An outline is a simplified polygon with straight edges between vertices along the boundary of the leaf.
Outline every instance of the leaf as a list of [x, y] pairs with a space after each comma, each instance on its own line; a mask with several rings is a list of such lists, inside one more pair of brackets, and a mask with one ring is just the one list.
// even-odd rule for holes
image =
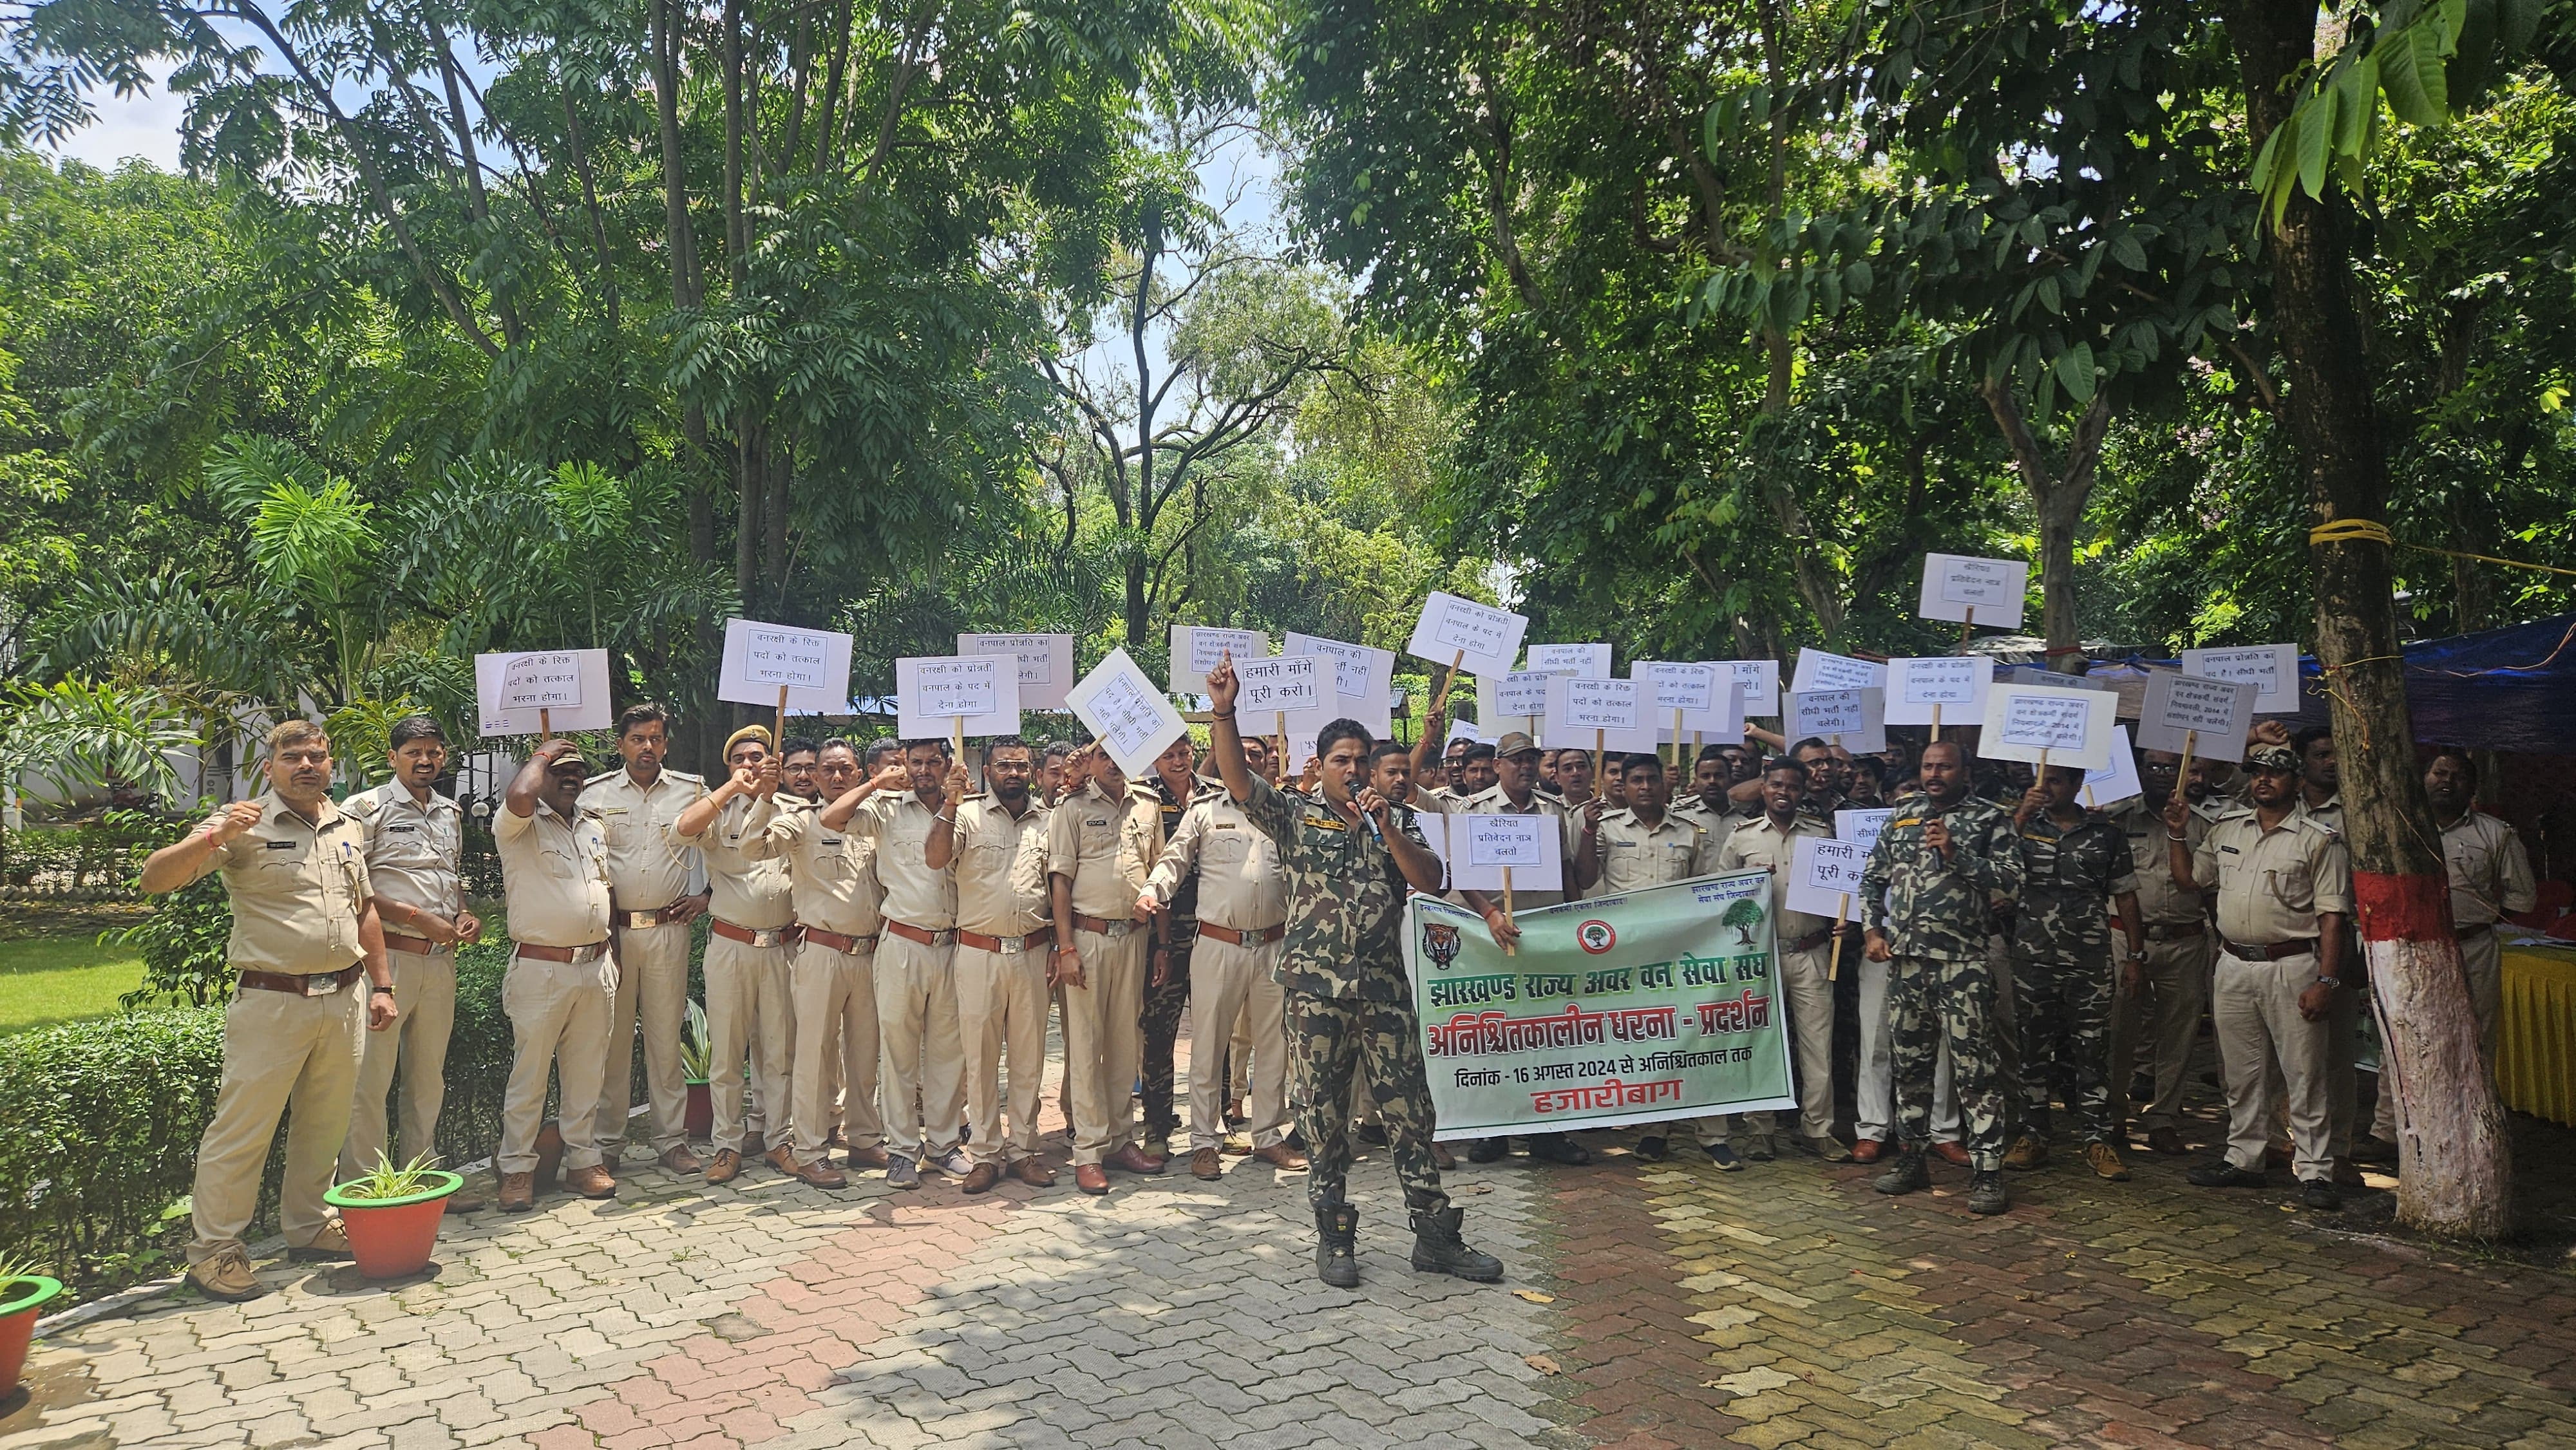
[[1542, 1354], [1532, 1354], [1524, 1357], [1526, 1363], [1544, 1375], [1557, 1375], [1563, 1372], [1561, 1366], [1549, 1356]]
[[2089, 344], [2080, 342], [2058, 356], [2053, 369], [2058, 381], [2078, 404], [2089, 404], [2095, 392], [2095, 361]]
[[2441, 126], [2447, 119], [2446, 95], [2439, 50], [2440, 39], [2420, 20], [2380, 42], [2373, 50], [2380, 60], [2380, 84], [2392, 110], [2402, 119], [2421, 126]]
[[[2304, 105], [2292, 118], [2297, 127], [2298, 183], [2312, 197], [2321, 197], [2328, 153], [2332, 139], [2331, 116]], [[2332, 96], [2318, 97], [2320, 105], [2331, 107]]]
[[1525, 1289], [1513, 1290], [1515, 1296], [1532, 1303], [1544, 1304], [1555, 1302], [1555, 1296], [1538, 1291]]

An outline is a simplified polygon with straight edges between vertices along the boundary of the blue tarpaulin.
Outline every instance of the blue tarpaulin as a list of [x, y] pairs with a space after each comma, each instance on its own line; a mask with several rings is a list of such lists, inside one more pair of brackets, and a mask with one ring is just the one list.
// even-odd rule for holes
[[[2402, 648], [2414, 736], [2420, 742], [2513, 752], [2576, 755], [2576, 615], [2563, 615], [2519, 625], [2410, 643]], [[2326, 723], [2321, 667], [2313, 656], [2301, 657], [2303, 721]]]

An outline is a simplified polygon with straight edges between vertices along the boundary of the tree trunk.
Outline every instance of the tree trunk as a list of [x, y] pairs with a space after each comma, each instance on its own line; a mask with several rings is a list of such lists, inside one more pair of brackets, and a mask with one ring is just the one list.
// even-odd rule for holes
[[2038, 521], [2047, 668], [2069, 674], [2083, 657], [2076, 597], [2073, 557], [2075, 535], [2087, 509], [2110, 414], [2107, 396], [2098, 391], [2079, 417], [2062, 463], [2051, 464], [2007, 382], [1989, 378], [1978, 388], [2015, 458], [2016, 469], [2032, 496]]
[[[2447, 877], [2414, 755], [2386, 543], [2357, 539], [2312, 545], [2317, 593], [2317, 655], [2325, 667], [2354, 878], [2355, 908], [2385, 1042], [2382, 1088], [2398, 1091], [2401, 1155], [2398, 1213], [2403, 1223], [2434, 1232], [2492, 1240], [2510, 1229], [2510, 1153], [2503, 1111], [2477, 1050], [2477, 1033], [2450, 918]], [[2350, 291], [2352, 213], [2339, 192], [2320, 202], [2295, 192], [2278, 228], [2266, 241], [2272, 281], [2272, 318], [2287, 372], [2285, 412], [2301, 456], [2316, 521], [2383, 520], [2387, 464], [2362, 323]], [[2247, 97], [2251, 147], [2285, 121], [2295, 95], [2290, 83], [2313, 57], [2317, 10], [2311, 0], [2232, 0], [2228, 17]]]

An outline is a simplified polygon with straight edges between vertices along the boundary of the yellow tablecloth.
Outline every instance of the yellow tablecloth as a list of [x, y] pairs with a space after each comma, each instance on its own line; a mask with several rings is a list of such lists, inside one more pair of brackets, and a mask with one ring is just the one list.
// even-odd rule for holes
[[2501, 949], [2501, 1006], [2495, 1067], [2502, 1098], [2510, 1108], [2576, 1126], [2576, 951], [2508, 945]]

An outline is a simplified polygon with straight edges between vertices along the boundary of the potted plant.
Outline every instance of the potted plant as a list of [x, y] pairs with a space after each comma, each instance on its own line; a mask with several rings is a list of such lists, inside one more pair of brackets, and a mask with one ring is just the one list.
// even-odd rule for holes
[[41, 1308], [61, 1294], [63, 1287], [58, 1280], [34, 1272], [34, 1264], [21, 1261], [0, 1261], [0, 1400], [16, 1392]]
[[686, 1092], [684, 1134], [693, 1139], [705, 1139], [712, 1130], [712, 1103], [710, 1085], [711, 1033], [706, 1015], [700, 1004], [693, 1000], [686, 1003], [686, 1017], [681, 1049]]
[[430, 1155], [425, 1153], [398, 1169], [380, 1154], [377, 1166], [360, 1178], [336, 1186], [325, 1194], [326, 1203], [338, 1209], [360, 1274], [370, 1279], [390, 1279], [416, 1273], [428, 1264], [445, 1210], [445, 1199], [464, 1185], [460, 1174], [430, 1167]]

